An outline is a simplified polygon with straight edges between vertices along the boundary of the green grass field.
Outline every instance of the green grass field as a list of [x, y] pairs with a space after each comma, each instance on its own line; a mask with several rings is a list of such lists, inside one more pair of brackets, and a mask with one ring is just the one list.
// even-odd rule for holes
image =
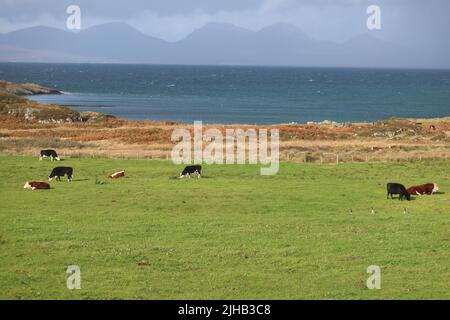
[[[0, 298], [13, 299], [339, 299], [450, 299], [450, 162], [423, 162], [392, 164], [355, 164], [325, 165], [282, 163], [279, 175], [268, 177], [260, 176], [258, 166], [205, 166], [205, 179], [180, 180], [175, 178], [182, 168], [164, 161], [93, 159], [70, 159], [57, 163], [30, 157], [0, 156]], [[428, 197], [420, 197], [410, 202], [386, 199], [385, 186], [386, 182], [401, 182], [408, 185], [437, 181], [443, 193]], [[52, 168], [57, 165], [74, 166], [74, 182], [51, 182], [53, 189], [41, 191], [23, 190], [25, 181], [45, 180]], [[379, 265], [382, 271], [382, 290], [368, 290], [366, 286], [368, 265]], [[81, 290], [67, 290], [67, 265], [78, 265], [81, 269]], [[126, 170], [127, 178], [109, 181], [106, 175], [118, 169]], [[372, 206], [377, 214], [370, 214]]]

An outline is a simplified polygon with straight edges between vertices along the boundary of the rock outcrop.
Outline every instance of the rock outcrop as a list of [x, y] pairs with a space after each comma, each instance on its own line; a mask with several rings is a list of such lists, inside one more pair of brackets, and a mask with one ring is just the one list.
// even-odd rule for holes
[[95, 112], [78, 112], [67, 107], [59, 105], [50, 105], [42, 104], [36, 101], [29, 100], [21, 96], [41, 94], [61, 94], [60, 91], [51, 89], [32, 83], [18, 84], [0, 80], [0, 116], [12, 117], [20, 120], [33, 121], [40, 123], [52, 123], [75, 122], [98, 122], [110, 120], [116, 117]]
[[116, 119], [116, 117], [114, 116], [102, 113], [90, 111], [85, 111], [80, 113], [81, 118], [83, 122], [100, 122]]
[[0, 80], [0, 93], [8, 93], [17, 95], [21, 96], [28, 95], [51, 94], [62, 94], [60, 91], [41, 86], [33, 83], [26, 83], [22, 84], [9, 82], [8, 81]]
[[31, 101], [10, 93], [0, 93], [0, 115], [13, 117], [21, 120], [36, 121], [40, 123], [51, 123], [74, 122], [82, 121], [80, 113], [63, 106], [55, 105], [47, 105], [41, 104], [35, 101]]

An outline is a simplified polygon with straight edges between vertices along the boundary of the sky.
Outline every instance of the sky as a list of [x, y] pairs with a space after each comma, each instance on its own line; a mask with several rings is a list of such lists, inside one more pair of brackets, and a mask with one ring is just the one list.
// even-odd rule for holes
[[[210, 22], [225, 22], [256, 31], [266, 26], [282, 22], [296, 25], [313, 38], [341, 42], [363, 33], [373, 33], [378, 37], [398, 44], [416, 46], [435, 46], [450, 52], [450, 18], [450, 0], [219, 0], [69, 0], [0, 0], [0, 34], [23, 28], [39, 25], [53, 26], [63, 29], [67, 18], [66, 8], [73, 3], [81, 7], [82, 28], [87, 28], [93, 25], [115, 21], [127, 22], [146, 34], [170, 41], [181, 40], [193, 31]], [[368, 6], [375, 4], [381, 8], [382, 30], [369, 31], [366, 26], [367, 15], [366, 10]]]

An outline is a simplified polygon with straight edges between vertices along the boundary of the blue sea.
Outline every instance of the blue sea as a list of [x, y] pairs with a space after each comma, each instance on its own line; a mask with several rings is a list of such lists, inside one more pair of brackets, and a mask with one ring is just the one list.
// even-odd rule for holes
[[205, 123], [230, 123], [267, 124], [331, 120], [342, 122], [370, 122], [389, 118], [393, 116], [423, 118], [450, 116], [450, 70], [351, 69], [329, 68], [214, 66], [121, 65], [105, 64], [46, 64], [0, 63], [0, 79], [16, 82], [32, 82], [64, 91], [65, 95], [45, 95], [29, 97], [44, 103], [55, 103], [69, 106], [79, 111], [97, 111], [128, 119], [145, 120], [161, 120], [190, 122], [201, 120]]

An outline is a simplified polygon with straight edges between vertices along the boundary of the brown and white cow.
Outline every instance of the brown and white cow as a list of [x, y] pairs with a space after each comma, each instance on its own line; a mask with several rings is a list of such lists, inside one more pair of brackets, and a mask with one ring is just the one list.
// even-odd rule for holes
[[24, 186], [24, 190], [25, 189], [37, 190], [50, 189], [50, 185], [48, 183], [44, 182], [26, 182]]
[[436, 192], [439, 191], [439, 188], [437, 184], [433, 183], [427, 183], [427, 184], [415, 186], [408, 188], [407, 190], [410, 195], [431, 195]]
[[109, 178], [113, 179], [117, 179], [121, 178], [125, 176], [125, 171], [119, 171], [117, 172], [116, 172], [110, 175]]

